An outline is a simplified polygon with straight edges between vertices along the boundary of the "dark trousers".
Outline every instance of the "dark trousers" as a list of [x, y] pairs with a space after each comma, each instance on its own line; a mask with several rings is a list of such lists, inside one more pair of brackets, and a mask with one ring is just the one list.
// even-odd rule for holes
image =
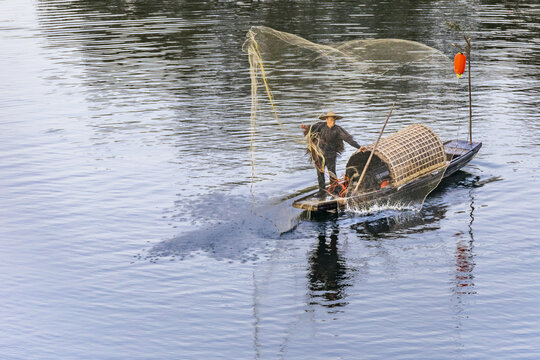
[[[326, 157], [325, 160], [324, 164], [329, 173], [330, 181], [335, 180], [337, 180], [335, 176], [336, 172], [335, 167], [336, 169], [336, 157]], [[318, 184], [320, 192], [325, 190], [325, 177], [324, 172], [319, 171], [318, 167], [317, 170]], [[319, 164], [323, 165], [322, 164], [322, 159], [319, 159]]]

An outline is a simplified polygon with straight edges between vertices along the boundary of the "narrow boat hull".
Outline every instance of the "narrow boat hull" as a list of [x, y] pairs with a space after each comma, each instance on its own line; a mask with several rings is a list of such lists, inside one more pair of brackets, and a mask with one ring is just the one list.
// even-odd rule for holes
[[[397, 188], [393, 187], [387, 187], [378, 190], [357, 195], [346, 198], [335, 197], [328, 195], [321, 198], [317, 191], [301, 198], [293, 202], [293, 207], [310, 211], [332, 211], [349, 206], [359, 206], [367, 208], [375, 204], [399, 202], [404, 204], [409, 200], [417, 199], [422, 194], [428, 193], [437, 186], [441, 179], [450, 176], [465, 166], [478, 152], [483, 144], [479, 142], [474, 142], [470, 145], [468, 141], [460, 140], [452, 140], [444, 143], [444, 147], [448, 163], [447, 167], [436, 171], [411, 181]], [[441, 177], [442, 170], [445, 173]]]

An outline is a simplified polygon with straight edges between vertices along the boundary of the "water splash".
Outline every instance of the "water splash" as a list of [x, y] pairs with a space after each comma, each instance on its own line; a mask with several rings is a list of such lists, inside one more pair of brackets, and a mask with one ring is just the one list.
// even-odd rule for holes
[[415, 202], [413, 201], [407, 202], [388, 200], [386, 201], [370, 202], [366, 204], [358, 204], [350, 202], [346, 204], [345, 210], [346, 212], [353, 213], [357, 215], [367, 215], [371, 214], [385, 211], [389, 210], [398, 211], [410, 211], [419, 212], [422, 208], [422, 203]]

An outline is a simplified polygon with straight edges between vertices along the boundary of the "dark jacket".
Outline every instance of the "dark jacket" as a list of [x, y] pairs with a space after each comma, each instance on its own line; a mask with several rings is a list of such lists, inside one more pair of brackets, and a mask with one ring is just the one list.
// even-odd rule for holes
[[310, 126], [309, 130], [304, 130], [304, 134], [306, 135], [310, 133], [313, 141], [322, 151], [325, 157], [335, 157], [343, 152], [344, 148], [343, 140], [355, 148], [359, 148], [360, 146], [347, 131], [338, 125], [335, 125], [331, 128], [328, 127], [326, 121], [320, 121]]

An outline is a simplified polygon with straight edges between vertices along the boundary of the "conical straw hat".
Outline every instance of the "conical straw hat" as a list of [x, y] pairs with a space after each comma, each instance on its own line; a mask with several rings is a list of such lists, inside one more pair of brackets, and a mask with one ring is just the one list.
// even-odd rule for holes
[[325, 115], [323, 115], [319, 116], [319, 119], [324, 120], [329, 117], [334, 117], [336, 121], [337, 120], [342, 118], [342, 116], [338, 115], [337, 115], [332, 111], [331, 110]]

